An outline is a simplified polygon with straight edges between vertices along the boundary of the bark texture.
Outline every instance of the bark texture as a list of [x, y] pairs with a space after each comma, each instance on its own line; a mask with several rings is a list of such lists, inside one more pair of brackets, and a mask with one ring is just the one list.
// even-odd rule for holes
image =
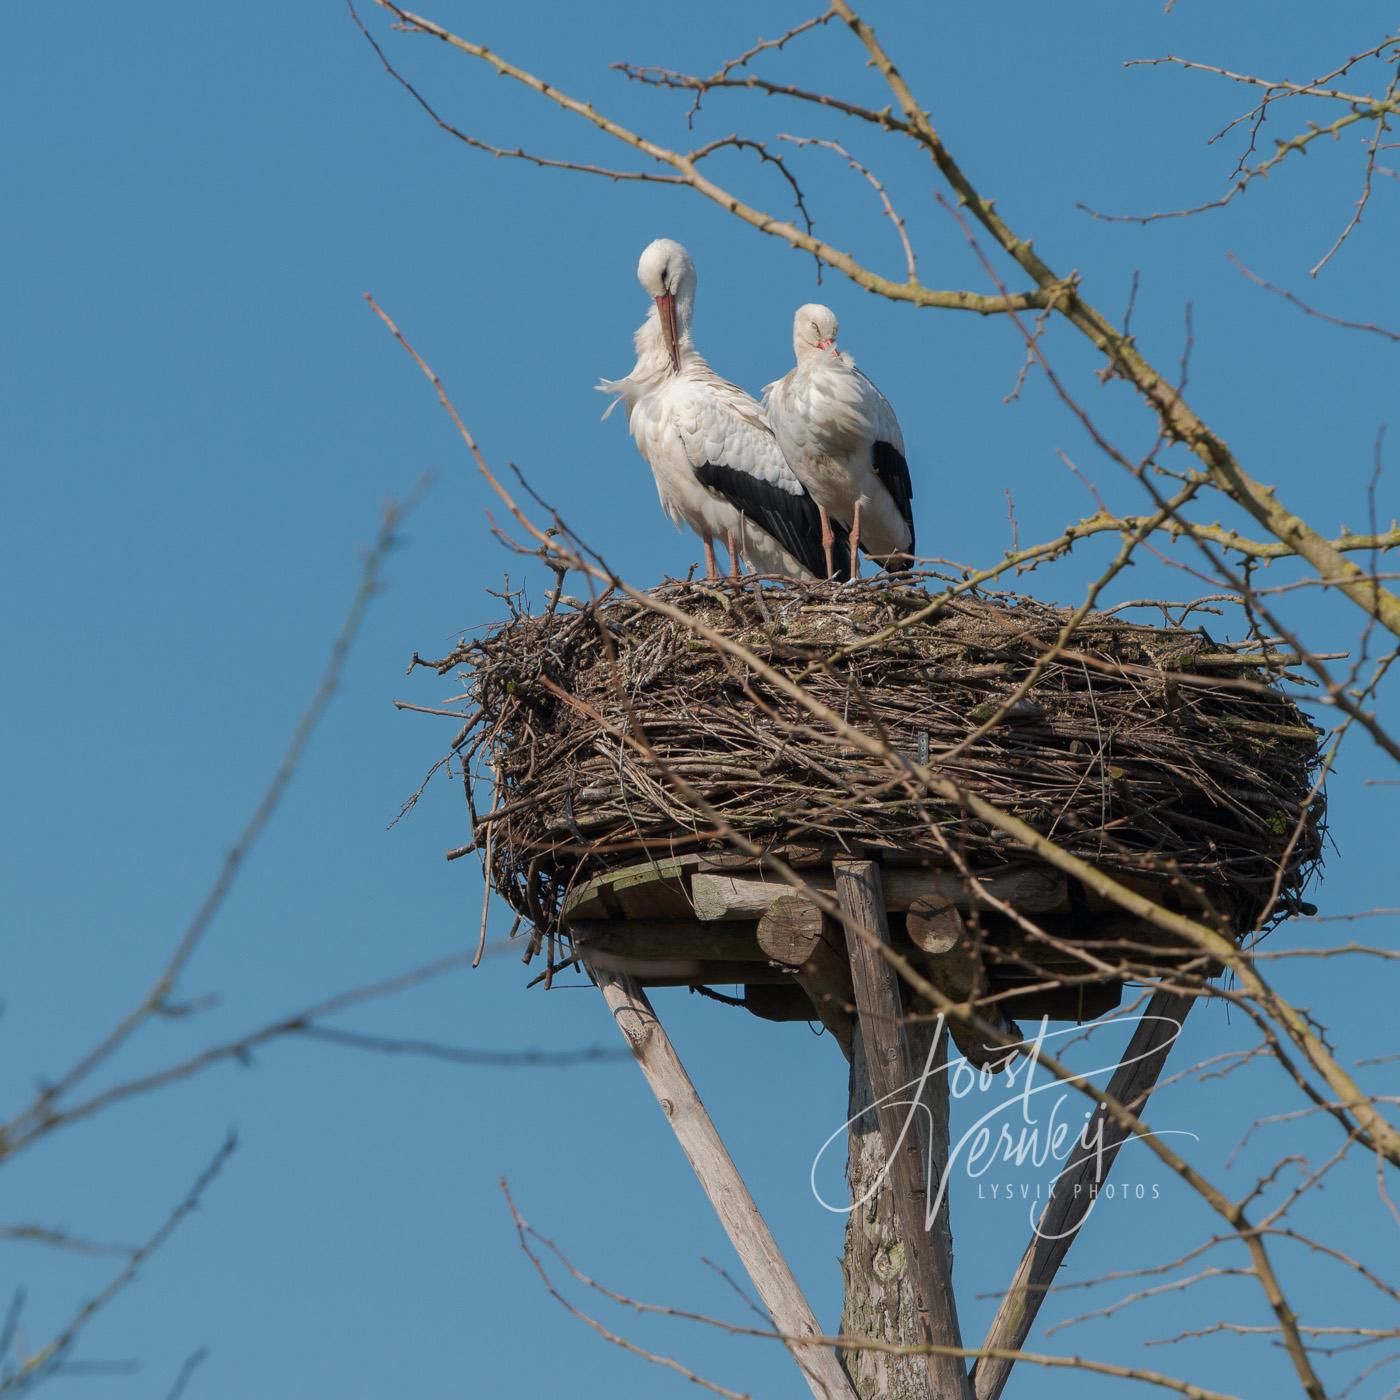
[[[874, 1192], [848, 1216], [843, 1263], [845, 1288], [841, 1333], [916, 1346], [922, 1339], [920, 1319], [888, 1178], [875, 1185], [887, 1163], [877, 1115], [870, 1110], [872, 1095], [859, 1028], [854, 1032], [848, 1114], [852, 1122], [849, 1139], [847, 1173], [853, 1201]], [[901, 1357], [853, 1348], [842, 1355], [859, 1400], [945, 1400], [935, 1396], [926, 1362], [920, 1356]], [[942, 1173], [947, 1151], [947, 1083], [945, 1074], [937, 1071], [925, 1088], [924, 1099], [933, 1115], [936, 1142], [932, 1172], [935, 1183]], [[910, 1048], [921, 1070], [931, 1040], [931, 1027], [919, 1023], [908, 1028]], [[946, 1201], [935, 1224], [951, 1262], [952, 1245]], [[935, 1070], [940, 1072], [946, 1061], [946, 1034], [935, 1058]]]

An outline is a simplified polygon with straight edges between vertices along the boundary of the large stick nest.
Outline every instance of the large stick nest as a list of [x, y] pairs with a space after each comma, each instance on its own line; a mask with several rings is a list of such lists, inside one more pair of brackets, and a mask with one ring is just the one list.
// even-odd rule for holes
[[[665, 584], [652, 594], [740, 643], [863, 731], [924, 762], [1108, 872], [1193, 885], [1234, 912], [1238, 931], [1292, 912], [1321, 853], [1323, 802], [1314, 790], [1319, 733], [1280, 686], [1281, 663], [1253, 650], [1216, 643], [1200, 628], [1156, 628], [1092, 613], [1047, 665], [1026, 698], [969, 743], [1057, 640], [1068, 614], [1033, 601], [961, 596], [894, 635], [842, 656], [834, 652], [904, 620], [929, 602], [921, 584], [877, 579], [851, 585]], [[629, 598], [612, 597], [592, 608], [519, 615], [432, 665], [442, 672], [462, 667], [474, 714], [459, 744], [473, 824], [471, 848], [489, 850], [490, 882], [542, 934], [557, 930], [559, 904], [571, 888], [611, 867], [684, 852], [726, 850], [725, 824], [772, 851], [860, 846], [897, 861], [987, 868], [1027, 858], [1005, 835], [848, 745], [765, 679], [679, 622]]]

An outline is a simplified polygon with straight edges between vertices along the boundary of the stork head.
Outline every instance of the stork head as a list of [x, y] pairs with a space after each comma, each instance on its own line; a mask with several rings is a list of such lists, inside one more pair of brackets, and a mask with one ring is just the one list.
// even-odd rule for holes
[[664, 340], [673, 370], [679, 371], [681, 363], [681, 344], [688, 329], [694, 298], [696, 279], [694, 264], [685, 248], [673, 240], [662, 238], [654, 241], [643, 251], [638, 266], [638, 279], [647, 294], [653, 298]]
[[836, 344], [838, 325], [836, 315], [829, 307], [819, 304], [806, 304], [799, 308], [794, 316], [793, 337], [794, 351], [799, 362], [824, 352], [837, 353]]

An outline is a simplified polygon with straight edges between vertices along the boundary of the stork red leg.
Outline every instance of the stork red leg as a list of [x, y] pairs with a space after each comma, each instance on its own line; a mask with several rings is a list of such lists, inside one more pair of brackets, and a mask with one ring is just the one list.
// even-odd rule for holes
[[831, 525], [829, 514], [825, 507], [819, 505], [819, 513], [821, 528], [821, 541], [824, 552], [826, 568], [826, 577], [829, 581], [834, 575], [834, 562], [833, 555], [834, 535]]
[[730, 561], [729, 570], [729, 577], [736, 580], [740, 577], [739, 560], [735, 544], [734, 534], [731, 528], [727, 533], [727, 547]]
[[718, 567], [712, 539], [708, 535], [703, 537], [707, 574], [707, 581], [716, 581], [718, 577]]
[[854, 504], [853, 518], [849, 538], [850, 562], [850, 575], [852, 579], [860, 577], [859, 541], [861, 506], [858, 499]]

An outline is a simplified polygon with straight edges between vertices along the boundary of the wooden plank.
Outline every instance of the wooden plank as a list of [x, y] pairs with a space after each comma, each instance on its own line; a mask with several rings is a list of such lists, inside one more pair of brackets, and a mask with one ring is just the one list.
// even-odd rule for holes
[[581, 954], [590, 968], [604, 967], [615, 973], [631, 976], [644, 986], [682, 986], [702, 984], [734, 985], [787, 983], [792, 979], [789, 973], [764, 961], [730, 961], [659, 957], [645, 958], [616, 954], [600, 948], [583, 948]]
[[[1081, 944], [1104, 959], [1115, 963], [1125, 954], [1131, 961], [1174, 964], [1187, 956], [1201, 958], [1199, 948], [1179, 935], [1118, 909], [1072, 913], [1048, 912], [1037, 916], [1035, 922], [1048, 934], [1072, 944]], [[1030, 935], [1026, 930], [1018, 926], [1007, 931], [1004, 938], [999, 930], [995, 940], [1051, 964], [1067, 956]], [[1080, 971], [1087, 970], [1081, 961]]]
[[[1043, 1016], [1051, 1020], [1081, 1022], [1093, 1020], [1118, 1006], [1122, 998], [1123, 984], [1117, 980], [1045, 988], [1029, 981], [1026, 986], [1038, 987], [1003, 999], [999, 1004], [1008, 1016], [1021, 1020], [1037, 1019]], [[993, 976], [990, 984], [993, 991], [1013, 990], [1018, 983]]]
[[[759, 917], [774, 900], [794, 893], [790, 886], [776, 879], [752, 874], [725, 874], [696, 871], [690, 878], [695, 915], [705, 921]], [[1012, 904], [1027, 915], [1062, 908], [1067, 898], [1065, 879], [1056, 872], [1035, 866], [995, 871], [978, 877], [976, 883], [995, 897]], [[885, 895], [887, 909], [906, 910], [918, 902], [938, 903], [949, 902], [962, 909], [969, 907], [969, 890], [958, 875], [945, 870], [894, 869], [887, 872]], [[824, 894], [831, 895], [836, 887], [830, 878], [813, 876], [810, 883]]]
[[670, 967], [647, 964], [632, 964], [638, 971], [633, 973], [641, 985], [648, 987], [675, 987], [701, 985], [722, 986], [780, 986], [790, 982], [790, 974], [764, 964], [749, 962], [704, 962], [686, 967]]
[[743, 1000], [745, 1009], [762, 1019], [777, 1022], [809, 1022], [816, 1018], [816, 1011], [806, 992], [790, 977], [784, 985], [745, 985]]
[[649, 882], [638, 881], [612, 887], [612, 893], [620, 908], [622, 917], [632, 919], [655, 918], [687, 918], [693, 914], [686, 881], [660, 879]]
[[621, 913], [634, 913], [640, 916], [687, 916], [691, 913], [686, 883], [692, 872], [702, 868], [704, 862], [702, 856], [690, 854], [634, 864], [608, 871], [570, 892], [560, 911], [562, 920], [611, 918]]
[[793, 894], [772, 903], [757, 923], [756, 945], [774, 963], [791, 971], [808, 998], [813, 1012], [821, 1019], [849, 1061], [852, 1053], [852, 1015], [853, 996], [850, 967], [840, 927], [810, 902]]
[[[1036, 937], [1018, 923], [986, 931], [983, 940], [983, 953], [989, 968], [1001, 975], [1012, 978], [1033, 976], [1036, 970], [1085, 974], [1093, 971], [1093, 963], [1069, 949], [1062, 949]], [[1118, 957], [1114, 950], [1101, 947], [1099, 922], [1043, 913], [1034, 921], [1044, 932], [1072, 946], [1082, 946], [1087, 956], [1117, 964]]]
[[[1102, 1183], [1094, 1151], [1082, 1149], [1070, 1158], [988, 1331], [983, 1347], [1015, 1350], [1023, 1347], [1048, 1288], [1070, 1247], [1092, 1202], [1088, 1187]], [[1157, 1081], [1171, 1044], [1195, 999], [1163, 990], [1154, 993], [1108, 1086], [1107, 1094], [1139, 1115]], [[1009, 1376], [1013, 1362], [984, 1356], [975, 1363], [972, 1371], [976, 1400], [998, 1400]], [[1103, 1174], [1107, 1174], [1127, 1133], [1112, 1119], [1104, 1120]]]
[[[893, 969], [873, 944], [891, 942], [879, 868], [873, 861], [840, 861], [834, 864], [834, 886], [846, 918], [868, 936], [848, 927], [846, 931], [862, 1045], [889, 1166], [889, 1176], [911, 1276], [917, 1289], [922, 1323], [929, 1343], [960, 1348], [961, 1344], [948, 1250], [938, 1233], [925, 1229], [925, 1211], [928, 1198], [927, 1148], [921, 1146], [921, 1133], [904, 1131], [910, 1108], [899, 1104], [924, 1068], [911, 1065], [898, 981]], [[970, 1395], [965, 1363], [957, 1356], [931, 1355], [926, 1358], [933, 1395], [942, 1400], [959, 1400]], [[947, 1151], [946, 1085], [942, 1087], [943, 1121], [935, 1127], [934, 1157], [943, 1160]], [[912, 1113], [917, 1124], [923, 1115]]]
[[574, 918], [567, 928], [578, 945], [611, 953], [620, 957], [653, 958], [679, 957], [699, 960], [714, 959], [730, 961], [742, 960], [765, 961], [766, 955], [756, 940], [754, 923], [701, 923], [695, 920], [592, 920]]
[[593, 973], [613, 1016], [754, 1285], [778, 1332], [791, 1340], [786, 1343], [812, 1394], [820, 1400], [857, 1400], [834, 1351], [828, 1347], [802, 1344], [801, 1339], [823, 1335], [809, 1306], [647, 997], [632, 979], [597, 968]]
[[[615, 917], [624, 911], [624, 904], [647, 898], [642, 892], [650, 885], [657, 885], [672, 893], [663, 896], [664, 908], [655, 911], [636, 907], [636, 914], [662, 913], [668, 916], [683, 917], [691, 912], [686, 879], [692, 873], [754, 872], [756, 864], [754, 857], [734, 852], [689, 852], [680, 855], [664, 856], [611, 869], [571, 890], [563, 902], [561, 917], [566, 921], [572, 917], [592, 919]], [[825, 874], [833, 854], [831, 846], [788, 842], [772, 848], [794, 869], [819, 866]]]
[[[1124, 886], [1157, 902], [1163, 902], [1171, 890], [1170, 879], [1164, 876], [1158, 878], [1109, 871], [1113, 879]], [[1090, 886], [1085, 886], [1083, 891], [1087, 907], [1096, 912], [1118, 912], [1120, 907], [1106, 896]]]

